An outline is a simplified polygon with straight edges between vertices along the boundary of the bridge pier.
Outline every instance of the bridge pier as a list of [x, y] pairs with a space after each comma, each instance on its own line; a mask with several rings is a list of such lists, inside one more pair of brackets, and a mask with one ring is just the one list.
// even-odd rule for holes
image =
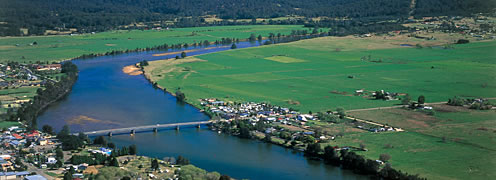
[[133, 130], [135, 129], [131, 130], [131, 135], [134, 135], [135, 134], [135, 130]]
[[201, 124], [197, 124], [199, 125], [195, 126], [199, 129], [201, 128]]
[[180, 128], [179, 127], [179, 126], [176, 126], [175, 130], [176, 129], [177, 132]]
[[109, 132], [108, 135], [110, 137], [112, 137], [112, 132]]
[[153, 131], [155, 133], [159, 132], [158, 131], [158, 128], [154, 128]]

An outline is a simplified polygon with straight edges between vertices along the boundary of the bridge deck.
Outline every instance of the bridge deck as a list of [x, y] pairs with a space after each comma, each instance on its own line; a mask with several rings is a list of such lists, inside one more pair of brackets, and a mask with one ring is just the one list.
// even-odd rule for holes
[[[183, 126], [200, 125], [209, 124], [213, 122], [212, 120], [208, 121], [187, 122], [183, 123], [161, 124], [153, 125], [140, 126], [124, 128], [119, 128], [102, 130], [83, 132], [85, 134], [90, 136], [95, 135], [103, 135], [107, 134], [111, 132], [114, 134], [130, 133], [133, 129], [136, 132], [146, 131], [150, 131], [156, 128], [157, 129], [172, 127], [179, 127]], [[77, 135], [76, 133], [73, 135]]]

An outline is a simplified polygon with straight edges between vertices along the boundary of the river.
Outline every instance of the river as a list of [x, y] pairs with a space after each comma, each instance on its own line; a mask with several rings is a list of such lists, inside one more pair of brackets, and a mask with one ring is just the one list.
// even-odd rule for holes
[[[156, 60], [175, 57], [175, 55], [157, 57], [151, 55], [164, 51], [154, 51], [123, 54], [114, 56], [105, 56], [88, 59], [77, 59], [72, 61], [78, 66], [80, 71], [78, 79], [69, 95], [60, 101], [48, 107], [38, 118], [39, 127], [48, 124], [59, 130], [66, 124], [70, 126], [71, 132], [91, 131], [112, 128], [183, 122], [201, 121], [208, 120], [207, 116], [188, 104], [178, 104], [173, 96], [153, 87], [143, 76], [130, 76], [122, 72], [123, 67], [144, 60]], [[363, 176], [356, 175], [349, 171], [332, 166], [326, 165], [320, 161], [310, 160], [304, 157], [301, 152], [297, 152], [276, 145], [268, 144], [253, 140], [248, 140], [217, 133], [204, 129], [189, 128], [178, 131], [170, 130], [159, 131], [158, 133], [139, 133], [134, 136], [126, 135], [111, 136], [111, 140], [119, 147], [137, 144], [139, 155], [161, 158], [182, 155], [190, 159], [192, 164], [209, 171], [215, 171], [235, 178], [260, 179], [368, 179]], [[196, 49], [193, 53], [189, 51], [188, 55], [196, 55], [219, 51], [228, 50], [230, 47]], [[240, 48], [258, 46], [259, 43], [242, 42], [236, 45]]]

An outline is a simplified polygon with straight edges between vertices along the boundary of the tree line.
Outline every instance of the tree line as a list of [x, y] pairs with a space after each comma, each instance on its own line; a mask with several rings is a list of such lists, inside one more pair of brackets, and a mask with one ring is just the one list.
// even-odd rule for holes
[[21, 121], [26, 122], [29, 130], [37, 129], [37, 124], [36, 119], [39, 113], [51, 103], [57, 100], [67, 94], [71, 89], [73, 84], [76, 82], [78, 74], [78, 67], [71, 62], [66, 62], [62, 64], [62, 72], [66, 75], [61, 77], [60, 81], [56, 82], [50, 80], [46, 81], [45, 89], [38, 89], [36, 95], [32, 101], [25, 103], [19, 108], [18, 107], [17, 113], [13, 113], [9, 114], [8, 120], [13, 121]]
[[[29, 29], [28, 35], [41, 35], [47, 30], [77, 28], [78, 32], [98, 32], [121, 28], [142, 28], [136, 23], [143, 23], [152, 25], [157, 23], [173, 27], [191, 27], [211, 25], [254, 24], [267, 22], [257, 22], [256, 18], [274, 18], [290, 16], [301, 16], [309, 18], [316, 17], [328, 17], [332, 19], [336, 17], [346, 17], [350, 19], [370, 18], [393, 19], [408, 17], [410, 10], [410, 0], [330, 0], [326, 1], [320, 0], [308, 0], [304, 1], [294, 0], [249, 0], [245, 1], [231, 0], [208, 1], [204, 0], [144, 0], [136, 1], [108, 0], [104, 1], [96, 0], [88, 0], [84, 1], [76, 0], [0, 0], [0, 25], [0, 36], [14, 36], [21, 35], [20, 28], [25, 28]], [[464, 1], [442, 0], [418, 0], [416, 8], [413, 15], [417, 16], [448, 15], [467, 15], [480, 12], [492, 12], [495, 6], [495, 0], [478, 0]], [[204, 15], [211, 15], [222, 19], [212, 22], [206, 21]], [[236, 21], [238, 19], [252, 19], [252, 21]], [[302, 24], [299, 20], [286, 22]], [[234, 21], [222, 21], [229, 19]]]

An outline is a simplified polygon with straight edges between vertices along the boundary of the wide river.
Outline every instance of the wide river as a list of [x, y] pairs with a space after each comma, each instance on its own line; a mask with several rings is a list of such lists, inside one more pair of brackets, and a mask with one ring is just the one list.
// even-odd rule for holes
[[[131, 76], [122, 72], [123, 67], [144, 60], [155, 60], [176, 57], [173, 55], [156, 57], [151, 55], [162, 52], [141, 52], [110, 56], [105, 56], [82, 60], [73, 60], [80, 70], [79, 77], [70, 94], [62, 100], [52, 105], [42, 114], [38, 118], [39, 127], [48, 124], [59, 130], [66, 124], [70, 126], [72, 132], [88, 131], [122, 127], [208, 120], [209, 118], [190, 105], [178, 104], [173, 96], [153, 87], [142, 75], [136, 76]], [[278, 146], [216, 133], [206, 129], [189, 128], [178, 131], [172, 130], [165, 130], [158, 133], [139, 133], [134, 136], [126, 135], [111, 136], [111, 141], [120, 147], [134, 144], [138, 145], [138, 154], [158, 158], [184, 156], [191, 160], [192, 164], [209, 171], [215, 171], [235, 178], [262, 179], [368, 179], [363, 176], [356, 175], [349, 171], [327, 165], [321, 162], [305, 158], [301, 153]], [[187, 55], [196, 55], [219, 51], [228, 50], [229, 46], [209, 49], [197, 49]], [[240, 48], [258, 46], [258, 43], [241, 42], [236, 46]]]

